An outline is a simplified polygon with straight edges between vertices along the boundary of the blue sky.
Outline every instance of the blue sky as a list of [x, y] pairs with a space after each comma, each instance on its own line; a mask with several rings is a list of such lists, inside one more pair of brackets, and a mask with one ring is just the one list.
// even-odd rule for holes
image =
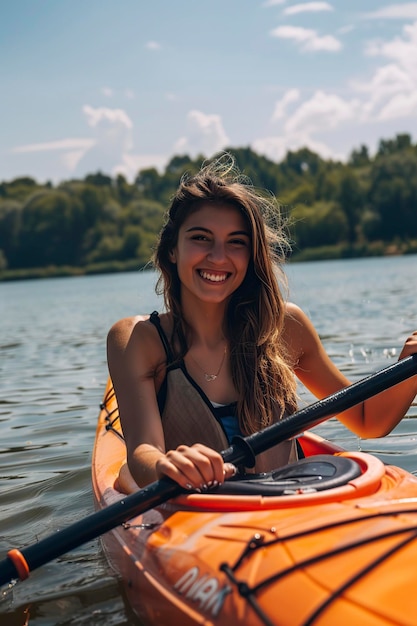
[[111, 175], [122, 173], [131, 181], [139, 169], [151, 166], [162, 168], [174, 154], [204, 155], [208, 157], [225, 148], [248, 146], [278, 162], [291, 150], [306, 146], [324, 157], [346, 159], [352, 150], [365, 143], [373, 154], [380, 140], [406, 131], [417, 141], [417, 2], [384, 2], [380, 0], [342, 0], [306, 2], [281, 0], [16, 0], [0, 4], [0, 177], [2, 181], [29, 174], [41, 182], [67, 180], [100, 170]]

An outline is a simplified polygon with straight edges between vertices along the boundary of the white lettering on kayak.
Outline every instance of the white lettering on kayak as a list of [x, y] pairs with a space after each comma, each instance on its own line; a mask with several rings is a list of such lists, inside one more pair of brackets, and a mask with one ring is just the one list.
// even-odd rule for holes
[[215, 578], [204, 575], [200, 578], [200, 573], [198, 567], [194, 566], [186, 572], [177, 582], [174, 587], [179, 593], [188, 599], [198, 603], [200, 609], [210, 612], [214, 617], [218, 616], [223, 606], [226, 596], [231, 592], [231, 588], [227, 585], [219, 589], [219, 581]]

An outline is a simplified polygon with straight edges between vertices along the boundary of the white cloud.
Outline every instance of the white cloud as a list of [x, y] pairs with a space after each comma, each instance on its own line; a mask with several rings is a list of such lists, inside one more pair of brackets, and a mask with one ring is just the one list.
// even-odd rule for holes
[[13, 148], [11, 152], [23, 154], [33, 153], [58, 152], [59, 156], [53, 158], [62, 164], [66, 171], [73, 172], [76, 168], [78, 164], [84, 157], [96, 144], [96, 139], [92, 138], [67, 138], [61, 140], [24, 145]]
[[139, 170], [145, 167], [153, 167], [162, 168], [166, 163], [167, 159], [166, 155], [133, 154], [133, 122], [124, 110], [101, 107], [95, 108], [87, 104], [82, 109], [87, 123], [95, 137], [87, 138], [65, 138], [57, 141], [43, 142], [18, 146], [13, 149], [12, 153], [34, 153], [59, 152], [58, 156], [53, 156], [55, 163], [59, 163], [65, 172], [84, 177], [88, 173], [99, 171], [114, 175], [121, 173], [131, 180], [136, 176]]
[[[257, 152], [277, 161], [281, 161], [289, 150], [293, 151], [305, 147], [321, 155], [322, 158], [344, 160], [347, 155], [333, 149], [317, 136], [324, 132], [342, 127], [355, 119], [360, 108], [359, 100], [345, 100], [337, 95], [317, 90], [310, 98], [305, 100], [288, 116], [286, 109], [286, 104], [296, 102], [302, 97], [297, 90], [289, 90], [281, 100], [277, 102], [272, 121], [281, 121], [280, 135], [262, 138], [252, 141], [252, 148]], [[279, 116], [275, 115], [278, 107]]]
[[276, 137], [272, 136], [271, 137], [259, 138], [252, 142], [251, 147], [256, 153], [263, 155], [272, 160], [279, 162], [284, 158], [290, 144], [290, 138], [283, 136]]
[[102, 88], [101, 91], [104, 96], [109, 98], [113, 96], [114, 94], [113, 90], [109, 87], [106, 87], [106, 86]]
[[42, 152], [47, 151], [80, 150], [84, 151], [90, 149], [95, 143], [95, 139], [83, 138], [68, 138], [61, 140], [48, 142], [44, 142], [19, 146], [12, 149], [12, 152], [17, 153]]
[[364, 105], [363, 110], [365, 116], [371, 116], [375, 119], [383, 120], [392, 119], [400, 119], [417, 113], [416, 104], [417, 82], [417, 22], [403, 26], [402, 36], [388, 41], [377, 41], [369, 42], [366, 48], [366, 53], [375, 57], [379, 56], [388, 60], [388, 64], [379, 66], [370, 80], [365, 83], [354, 83], [353, 87], [359, 92], [369, 95]]
[[[82, 175], [86, 172], [94, 172], [98, 170], [109, 173], [113, 172], [119, 163], [124, 164], [125, 158], [129, 157], [133, 148], [133, 123], [129, 116], [123, 109], [102, 107], [95, 108], [90, 105], [84, 105], [82, 109], [87, 123], [94, 133], [95, 137], [94, 146], [80, 158], [76, 164], [76, 173]], [[77, 155], [72, 155], [74, 163]], [[68, 158], [71, 160], [71, 154]]]
[[370, 42], [366, 49], [366, 53], [373, 56], [379, 56], [384, 57], [396, 63], [409, 74], [411, 80], [415, 83], [417, 79], [417, 21], [412, 24], [408, 24], [403, 27], [403, 36], [385, 42], [381, 41]]
[[317, 137], [321, 133], [344, 125], [355, 118], [358, 106], [358, 101], [347, 101], [336, 95], [318, 90], [309, 98], [301, 102], [292, 112], [288, 114], [288, 104], [298, 103], [301, 99], [301, 93], [296, 89], [290, 89], [284, 95], [282, 99], [276, 102], [271, 122], [280, 124], [280, 134], [256, 139], [250, 146], [257, 152], [275, 161], [281, 161], [286, 155], [289, 150], [294, 151], [305, 147], [327, 159], [345, 159], [347, 155], [334, 150], [322, 140]]
[[354, 30], [355, 26], [352, 24], [348, 24], [346, 25], [341, 27], [336, 30], [337, 33], [340, 34], [346, 34]]
[[327, 2], [308, 2], [294, 5], [286, 8], [283, 10], [284, 15], [293, 15], [306, 12], [311, 12], [334, 11], [333, 7]]
[[230, 141], [224, 129], [222, 121], [220, 116], [215, 114], [206, 114], [197, 110], [193, 110], [188, 113], [187, 120], [187, 131], [186, 136], [180, 138], [175, 144], [174, 149], [174, 153], [187, 153], [193, 156], [199, 154], [203, 154], [206, 156], [210, 156], [227, 146]]
[[89, 126], [96, 127], [101, 124], [119, 125], [129, 129], [133, 128], [133, 123], [125, 111], [121, 109], [114, 109], [103, 107], [94, 108], [89, 105], [83, 105], [83, 111], [87, 119]]
[[346, 155], [336, 153], [333, 149], [324, 143], [317, 140], [306, 134], [297, 134], [293, 135], [289, 135], [266, 137], [268, 138], [260, 138], [252, 142], [251, 146], [254, 151], [265, 156], [270, 159], [278, 162], [284, 159], [288, 151], [294, 151], [306, 147], [320, 156], [325, 159], [336, 159], [343, 160]]
[[276, 6], [280, 5], [285, 4], [286, 0], [266, 0], [262, 6], [267, 7]]
[[404, 94], [397, 94], [380, 110], [378, 118], [379, 120], [384, 121], [392, 119], [398, 119], [417, 115], [417, 92], [408, 95]]
[[304, 51], [320, 51], [337, 52], [343, 47], [340, 41], [331, 35], [326, 35], [322, 36], [318, 35], [317, 31], [301, 27], [287, 26], [279, 26], [271, 31], [271, 36], [279, 38], [292, 40], [301, 45], [301, 49]]
[[154, 167], [159, 170], [162, 171], [169, 160], [166, 155], [150, 154], [151, 155], [127, 154], [123, 154], [121, 162], [113, 167], [111, 173], [114, 177], [121, 173], [128, 180], [134, 180], [140, 170], [147, 168]]
[[118, 92], [111, 88], [107, 86], [103, 86], [100, 91], [107, 98], [112, 98], [117, 96], [128, 99], [129, 100], [133, 100], [135, 97], [133, 90], [129, 88], [125, 88], [125, 89], [119, 92]]
[[[382, 136], [388, 128], [399, 129], [405, 122], [406, 128], [417, 127], [417, 22], [404, 25], [400, 35], [385, 41], [380, 40], [369, 42], [364, 52], [382, 61], [370, 75], [360, 81], [352, 79], [348, 85], [350, 95], [346, 96], [330, 91], [318, 90], [311, 96], [307, 96], [297, 89], [290, 89], [276, 102], [271, 118], [271, 123], [279, 128], [269, 137], [260, 138], [252, 142], [253, 149], [275, 160], [281, 160], [289, 150], [294, 150], [305, 146], [326, 158], [346, 159], [351, 148], [353, 130], [359, 134], [358, 143], [367, 141], [374, 136], [373, 127]], [[294, 40], [303, 45], [316, 35], [315, 31], [285, 27], [274, 34]], [[326, 136], [331, 138], [333, 148], [326, 144]]]
[[74, 172], [78, 164], [87, 152], [83, 150], [74, 151], [66, 152], [61, 155], [60, 160], [64, 166], [69, 172]]
[[148, 50], [155, 51], [159, 51], [162, 47], [160, 43], [155, 41], [148, 41], [145, 45], [145, 46]]
[[352, 87], [357, 93], [362, 95], [363, 105], [362, 104], [361, 118], [365, 120], [377, 117], [377, 113], [379, 109], [387, 104], [391, 98], [404, 93], [408, 95], [414, 91], [410, 83], [409, 74], [395, 64], [391, 63], [377, 69], [371, 79], [365, 83], [352, 83]]
[[361, 16], [367, 19], [383, 18], [392, 19], [417, 19], [417, 2], [407, 2], [409, 3], [396, 4], [392, 4], [372, 12], [366, 13]]
[[[92, 172], [100, 170], [114, 176], [121, 173], [129, 180], [134, 180], [139, 170], [148, 167], [163, 168], [167, 161], [166, 155], [154, 154], [136, 154], [132, 151], [134, 147], [133, 136], [133, 122], [125, 111], [121, 109], [113, 109], [101, 107], [94, 108], [86, 104], [83, 109], [87, 122], [95, 131], [96, 139], [93, 149], [76, 162], [77, 172], [81, 175], [85, 175], [85, 172]], [[73, 154], [73, 160], [76, 161], [77, 156]]]
[[304, 101], [286, 121], [284, 127], [287, 133], [292, 134], [297, 134], [310, 135], [317, 132], [340, 126], [341, 124], [354, 118], [360, 105], [357, 100], [347, 101], [334, 94], [330, 94], [319, 90], [308, 100]]
[[272, 117], [272, 121], [275, 121], [284, 117], [287, 109], [288, 105], [299, 100], [300, 96], [300, 91], [294, 88], [289, 90], [284, 94], [283, 98], [275, 103], [275, 107], [274, 112]]

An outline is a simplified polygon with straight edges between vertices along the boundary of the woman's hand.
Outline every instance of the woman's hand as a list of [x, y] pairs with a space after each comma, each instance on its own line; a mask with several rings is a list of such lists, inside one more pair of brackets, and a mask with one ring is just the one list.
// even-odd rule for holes
[[236, 467], [229, 463], [224, 463], [220, 454], [214, 450], [202, 444], [195, 444], [192, 446], [181, 445], [174, 450], [170, 450], [156, 461], [156, 471], [159, 478], [167, 476], [178, 483], [187, 490], [193, 490], [202, 492], [206, 491], [210, 488], [222, 483], [226, 479], [236, 474]]
[[417, 353], [417, 331], [414, 331], [407, 339], [400, 354], [399, 359], [400, 360], [415, 353]]

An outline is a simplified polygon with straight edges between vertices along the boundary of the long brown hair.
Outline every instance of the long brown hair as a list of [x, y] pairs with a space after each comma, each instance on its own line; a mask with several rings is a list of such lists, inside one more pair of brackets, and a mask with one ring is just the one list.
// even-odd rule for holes
[[219, 203], [232, 205], [240, 210], [246, 221], [251, 235], [251, 257], [244, 281], [232, 295], [228, 305], [224, 330], [230, 346], [231, 370], [234, 384], [238, 393], [238, 417], [241, 430], [246, 434], [255, 432], [296, 407], [296, 382], [287, 358], [287, 353], [282, 334], [285, 314], [285, 301], [281, 290], [287, 285], [282, 267], [288, 246], [278, 203], [274, 197], [253, 187], [249, 180], [240, 174], [231, 155], [226, 154], [204, 165], [198, 173], [192, 176], [183, 176], [171, 204], [154, 256], [154, 263], [160, 274], [156, 287], [157, 293], [163, 295], [166, 309], [171, 312], [174, 321], [171, 342], [173, 347], [177, 346], [177, 357], [182, 359], [188, 350], [181, 304], [181, 285], [175, 264], [170, 261], [170, 253], [176, 246], [180, 227], [190, 212], [197, 210], [202, 203]]

